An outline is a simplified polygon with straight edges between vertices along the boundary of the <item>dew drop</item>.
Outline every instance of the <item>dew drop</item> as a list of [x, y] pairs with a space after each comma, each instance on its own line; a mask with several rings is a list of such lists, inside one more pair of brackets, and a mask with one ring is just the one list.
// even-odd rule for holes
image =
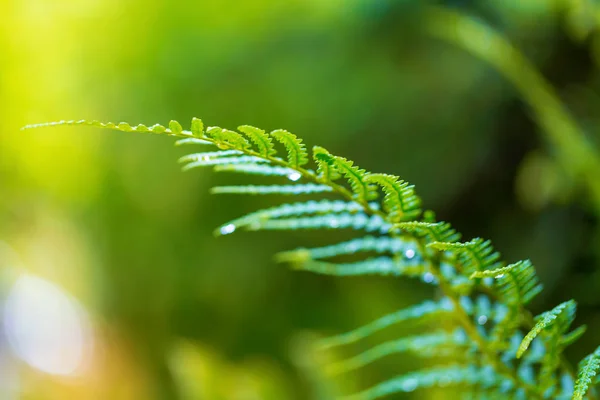
[[415, 250], [411, 249], [407, 249], [405, 253], [406, 258], [411, 259], [416, 255]]
[[25, 274], [19, 277], [12, 287], [4, 304], [1, 324], [3, 329], [1, 335], [6, 338], [11, 348], [18, 357], [34, 368], [53, 375], [76, 375], [81, 369], [92, 354], [93, 342], [93, 333], [86, 313], [77, 301], [52, 283], [36, 276]]
[[424, 282], [429, 283], [433, 282], [434, 278], [433, 274], [432, 274], [428, 272], [424, 274], [423, 279]]
[[479, 325], [484, 325], [488, 320], [487, 316], [483, 315], [482, 315], [478, 317], [477, 321]]
[[234, 224], [229, 224], [220, 228], [220, 232], [223, 236], [224, 235], [230, 234], [234, 232], [236, 228]]
[[293, 172], [288, 175], [288, 179], [292, 181], [297, 181], [301, 178], [301, 174], [298, 172]]

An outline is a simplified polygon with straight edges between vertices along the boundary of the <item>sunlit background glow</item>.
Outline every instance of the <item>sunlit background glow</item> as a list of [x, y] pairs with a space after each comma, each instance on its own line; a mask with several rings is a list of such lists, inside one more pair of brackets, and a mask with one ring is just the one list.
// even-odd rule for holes
[[55, 285], [36, 276], [25, 274], [17, 278], [6, 299], [3, 312], [3, 325], [6, 337], [16, 355], [33, 367], [50, 374], [65, 375], [72, 375], [82, 372], [85, 363], [91, 356], [93, 345], [93, 339], [89, 320], [78, 302]]

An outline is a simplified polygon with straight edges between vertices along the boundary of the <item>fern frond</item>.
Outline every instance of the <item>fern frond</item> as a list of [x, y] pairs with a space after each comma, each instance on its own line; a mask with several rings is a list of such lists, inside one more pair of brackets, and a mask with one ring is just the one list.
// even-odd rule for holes
[[359, 328], [346, 333], [323, 339], [320, 343], [320, 348], [324, 350], [330, 348], [353, 343], [365, 338], [377, 332], [393, 325], [411, 320], [419, 320], [428, 317], [438, 316], [442, 314], [453, 312], [453, 305], [446, 297], [437, 302], [428, 300], [420, 304], [403, 309], [387, 315]]
[[458, 366], [453, 366], [433, 368], [426, 370], [414, 372], [401, 376], [375, 386], [360, 393], [345, 397], [344, 400], [372, 400], [398, 393], [407, 393], [419, 389], [431, 388], [436, 386], [463, 385], [483, 385], [490, 386], [499, 384], [502, 380], [494, 372], [487, 369], [479, 369], [473, 366]]
[[251, 144], [242, 135], [234, 131], [229, 130], [218, 127], [208, 127], [205, 132], [206, 136], [214, 140], [217, 147], [223, 150], [233, 149], [235, 150], [246, 151], [250, 150]]
[[470, 277], [471, 279], [478, 278], [494, 278], [500, 294], [503, 300], [508, 304], [524, 305], [531, 301], [534, 297], [542, 291], [542, 285], [540, 284], [532, 264], [529, 260], [524, 260], [507, 266], [491, 270], [477, 271], [473, 272]]
[[258, 222], [249, 226], [249, 230], [286, 230], [309, 229], [340, 229], [349, 228], [357, 230], [363, 230], [367, 232], [373, 232], [386, 233], [390, 230], [391, 225], [378, 215], [369, 216], [363, 213], [354, 214], [346, 213], [340, 214], [330, 214], [319, 216], [298, 218], [267, 220], [263, 222]]
[[335, 257], [335, 256], [353, 254], [360, 252], [373, 252], [381, 254], [388, 253], [395, 254], [400, 252], [408, 247], [408, 242], [400, 238], [380, 237], [367, 236], [332, 245], [312, 249], [301, 248], [290, 251], [278, 253], [275, 258], [280, 262], [303, 262], [312, 259], [311, 260]]
[[413, 221], [409, 222], [402, 222], [395, 224], [395, 227], [405, 232], [414, 234], [420, 237], [426, 237], [429, 243], [438, 242], [453, 243], [460, 240], [461, 235], [454, 230], [449, 223], [443, 222], [439, 222], [435, 223], [431, 222], [424, 222]]
[[[343, 371], [354, 369], [395, 352], [412, 351], [426, 357], [434, 353], [451, 354], [450, 348], [464, 350], [458, 359], [468, 362], [468, 366], [457, 365], [412, 372], [347, 398], [352, 399], [373, 399], [396, 393], [412, 391], [421, 388], [454, 384], [473, 387], [470, 398], [508, 399], [585, 398], [595, 399], [594, 391], [588, 391], [599, 368], [600, 349], [582, 361], [578, 383], [574, 385], [574, 377], [561, 355], [564, 348], [584, 334], [585, 326], [566, 333], [574, 319], [575, 302], [566, 302], [537, 317], [531, 331], [525, 336], [518, 330], [523, 325], [529, 325], [530, 314], [523, 307], [542, 289], [531, 262], [523, 261], [506, 266], [488, 241], [478, 238], [459, 244], [460, 235], [449, 224], [435, 221], [434, 213], [426, 211], [421, 219], [420, 201], [411, 185], [392, 175], [369, 173], [345, 158], [333, 155], [321, 147], [313, 147], [312, 157], [317, 171], [304, 167], [310, 159], [302, 140], [287, 131], [277, 129], [268, 135], [261, 129], [244, 124], [237, 132], [217, 127], [205, 129], [202, 121], [194, 118], [188, 132], [177, 121], [170, 121], [168, 127], [158, 124], [152, 126], [80, 120], [27, 126], [86, 125], [126, 132], [149, 132], [180, 138], [176, 145], [194, 144], [215, 146], [220, 149], [181, 157], [186, 169], [202, 166], [213, 166], [216, 170], [255, 175], [287, 177], [290, 184], [274, 185], [225, 186], [213, 188], [212, 193], [301, 195], [324, 193], [339, 196], [342, 200], [309, 201], [282, 205], [249, 214], [221, 226], [216, 234], [229, 234], [241, 228], [249, 230], [335, 229], [350, 228], [377, 232], [378, 237], [367, 236], [323, 247], [303, 248], [276, 254], [277, 261], [291, 262], [296, 269], [337, 276], [384, 275], [418, 277], [426, 283], [437, 285], [443, 298], [438, 302], [430, 301], [398, 311], [355, 330], [323, 341], [324, 349], [355, 342], [391, 325], [411, 320], [447, 317], [449, 323], [456, 323], [465, 340], [442, 333], [416, 336], [387, 342], [350, 359], [334, 368]], [[337, 264], [323, 260], [339, 256], [354, 256], [358, 261]], [[278, 158], [272, 138], [284, 144], [288, 159]], [[384, 195], [383, 201], [376, 201], [380, 187]]]
[[248, 125], [244, 125], [239, 127], [238, 126], [238, 130], [243, 133], [257, 146], [258, 152], [262, 157], [267, 158], [275, 155], [276, 151], [270, 136], [266, 134], [264, 130]]
[[[342, 157], [334, 156], [322, 147], [317, 147], [312, 151], [315, 151], [314, 158], [318, 165], [319, 176], [323, 179], [327, 180], [336, 179], [341, 176], [345, 176], [354, 194], [353, 198], [360, 202], [365, 202], [377, 198], [376, 187], [365, 180], [367, 173], [365, 170], [355, 166], [353, 162]], [[337, 173], [331, 172], [336, 170]]]
[[341, 264], [332, 263], [315, 260], [310, 260], [292, 266], [296, 269], [324, 275], [341, 276], [349, 276], [370, 275], [420, 277], [424, 277], [427, 283], [433, 283], [433, 276], [430, 272], [430, 268], [418, 260], [414, 262], [404, 259], [398, 260], [387, 257], [376, 257], [357, 262]]
[[274, 166], [263, 163], [255, 164], [257, 163], [243, 163], [241, 164], [224, 164], [215, 166], [214, 171], [217, 172], [233, 172], [251, 175], [274, 176], [284, 176], [293, 181], [297, 181], [301, 178], [301, 174], [294, 170], [286, 167]]
[[214, 145], [212, 142], [201, 139], [195, 138], [183, 138], [185, 139], [180, 139], [175, 142], [175, 146], [192, 145]]
[[377, 193], [373, 184], [371, 184], [365, 180], [367, 173], [365, 170], [355, 166], [353, 162], [342, 157], [336, 156], [332, 156], [332, 162], [334, 167], [340, 174], [346, 177], [354, 194], [354, 198], [360, 201], [365, 202], [377, 198]]
[[258, 195], [271, 194], [292, 195], [316, 193], [331, 192], [332, 188], [328, 185], [310, 184], [294, 185], [256, 185], [234, 186], [225, 186], [215, 187], [211, 189], [211, 193], [216, 194], [245, 194]]
[[576, 303], [572, 300], [562, 303], [551, 310], [543, 313], [536, 317], [536, 323], [529, 333], [525, 337], [521, 343], [516, 355], [519, 359], [528, 348], [530, 344], [540, 333], [553, 327], [557, 327], [559, 334], [562, 334], [569, 326], [574, 318]]
[[288, 163], [292, 168], [297, 168], [308, 163], [309, 159], [306, 147], [297, 136], [283, 129], [279, 129], [271, 132], [271, 136], [272, 136], [284, 145], [288, 153]]
[[508, 306], [506, 314], [500, 319], [494, 327], [492, 334], [492, 346], [500, 351], [508, 346], [506, 340], [515, 332], [521, 323], [522, 307], [530, 301], [542, 290], [542, 286], [539, 281], [535, 273], [535, 269], [529, 260], [525, 260], [503, 267], [497, 268], [492, 270], [476, 271], [471, 274], [470, 279], [494, 279], [494, 287], [499, 298]]
[[464, 351], [461, 347], [468, 345], [466, 334], [460, 329], [453, 333], [443, 332], [407, 337], [401, 339], [385, 342], [349, 359], [340, 361], [329, 368], [330, 374], [338, 374], [348, 372], [357, 369], [389, 355], [406, 352], [414, 353], [418, 356], [423, 357], [437, 357], [445, 353], [451, 352]]
[[192, 120], [191, 125], [191, 133], [193, 136], [200, 137], [204, 136], [205, 132], [204, 131], [204, 124], [202, 120], [194, 117]]
[[172, 120], [169, 123], [169, 128], [173, 134], [178, 135], [182, 134], [183, 130], [182, 126], [181, 125], [178, 121]]
[[574, 400], [582, 400], [590, 388], [593, 384], [593, 380], [600, 369], [600, 346], [593, 353], [587, 356], [580, 362], [577, 379], [572, 398]]
[[228, 222], [217, 228], [215, 233], [218, 234], [225, 227], [232, 227], [235, 229], [248, 226], [254, 224], [261, 223], [266, 220], [286, 217], [308, 215], [317, 214], [340, 213], [344, 212], [355, 213], [363, 210], [362, 206], [358, 203], [352, 202], [324, 200], [318, 201], [311, 200], [306, 202], [289, 203], [274, 207], [257, 211]]
[[329, 182], [333, 181], [341, 177], [340, 173], [333, 167], [332, 162], [332, 156], [327, 150], [322, 147], [318, 146], [313, 146], [313, 158], [318, 167], [317, 171], [319, 179]]
[[22, 128], [23, 130], [28, 129], [66, 125], [84, 125], [115, 130], [125, 132], [155, 133], [158, 134], [171, 134], [171, 131], [162, 125], [158, 124], [149, 127], [145, 125], [141, 124], [134, 126], [124, 122], [117, 123], [109, 122], [105, 123], [95, 120], [63, 120], [61, 121], [38, 124], [30, 124]]
[[421, 213], [420, 205], [422, 200], [414, 193], [414, 186], [409, 184], [398, 177], [392, 175], [382, 174], [369, 174], [363, 179], [367, 182], [374, 183], [382, 187], [385, 193], [383, 202], [384, 208], [389, 215], [390, 221], [395, 222], [410, 220], [417, 218]]
[[494, 250], [491, 245], [491, 241], [476, 238], [468, 242], [463, 243], [433, 242], [427, 246], [440, 251], [449, 251], [457, 255], [459, 263], [463, 265], [465, 273], [470, 274], [476, 271], [482, 271], [488, 269], [498, 268], [501, 264], [497, 261], [500, 259], [500, 254]]
[[182, 171], [188, 171], [188, 170], [200, 167], [207, 167], [221, 165], [245, 164], [250, 163], [267, 163], [268, 161], [252, 156], [240, 156], [238, 157], [224, 157], [214, 158], [206, 157], [206, 159], [201, 158], [196, 161], [190, 162], [186, 164], [182, 167]]
[[[220, 158], [232, 156], [236, 156], [244, 154], [244, 153], [238, 150], [224, 150], [220, 151], [195, 153], [190, 154], [180, 157], [179, 163], [184, 163], [196, 161], [206, 161], [210, 159], [216, 158]], [[257, 157], [254, 158], [258, 162], [265, 161]], [[251, 156], [245, 156], [248, 157], [253, 157]]]

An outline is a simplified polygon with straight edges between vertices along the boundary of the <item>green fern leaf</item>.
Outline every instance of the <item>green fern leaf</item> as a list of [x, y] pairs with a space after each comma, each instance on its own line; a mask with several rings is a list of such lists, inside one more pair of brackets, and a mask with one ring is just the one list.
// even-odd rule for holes
[[332, 156], [332, 164], [339, 173], [346, 177], [354, 194], [354, 197], [357, 201], [362, 202], [368, 201], [377, 198], [377, 194], [375, 186], [369, 183], [365, 180], [367, 173], [365, 170], [355, 166], [353, 162], [342, 157], [336, 156]]
[[306, 147], [297, 136], [285, 130], [280, 129], [270, 132], [273, 137], [284, 145], [288, 153], [288, 163], [290, 167], [297, 168], [308, 163], [309, 159]]
[[588, 391], [593, 384], [593, 380], [600, 369], [600, 346], [594, 352], [586, 357], [580, 362], [577, 379], [573, 395], [571, 400], [583, 400]]
[[142, 124], [135, 126], [131, 126], [130, 124], [123, 122], [117, 124], [110, 122], [105, 123], [94, 120], [63, 120], [61, 121], [38, 124], [34, 124], [28, 125], [22, 128], [23, 130], [44, 127], [67, 125], [86, 125], [99, 128], [103, 128], [125, 132], [155, 133], [162, 134], [162, 133], [171, 134], [170, 130], [160, 124], [156, 124], [150, 127]]
[[408, 248], [413, 248], [408, 241], [398, 238], [365, 236], [365, 237], [354, 239], [349, 241], [323, 247], [307, 249], [303, 248], [276, 254], [276, 260], [279, 262], [305, 262], [309, 260], [313, 260], [333, 257], [341, 255], [355, 254], [361, 252], [372, 252], [381, 254], [385, 253], [396, 254]]
[[178, 135], [182, 134], [183, 130], [182, 126], [181, 125], [178, 121], [171, 120], [169, 123], [169, 128], [172, 133]]
[[485, 241], [480, 238], [476, 238], [468, 242], [462, 243], [434, 242], [427, 246], [440, 251], [449, 251], [456, 254], [460, 263], [464, 266], [464, 272], [470, 274], [476, 271], [499, 268], [502, 264], [498, 261], [500, 258], [500, 254], [494, 250], [489, 240]]
[[353, 263], [338, 264], [314, 260], [309, 260], [303, 263], [294, 264], [293, 267], [296, 269], [324, 275], [341, 276], [350, 276], [369, 275], [419, 277], [430, 276], [432, 275], [428, 266], [418, 261], [412, 262], [403, 259], [397, 260], [387, 257], [376, 257]]
[[209, 127], [206, 131], [206, 136], [215, 140], [215, 143], [219, 148], [224, 150], [231, 149], [247, 152], [251, 146], [249, 142], [240, 134], [236, 132], [218, 127]]
[[529, 260], [524, 260], [507, 266], [491, 270], [480, 271], [476, 271], [471, 274], [470, 278], [494, 278], [504, 301], [508, 304], [524, 305], [531, 301], [534, 297], [542, 291], [542, 287], [535, 273], [535, 269]]
[[525, 336], [520, 345], [516, 354], [517, 358], [521, 358], [523, 354], [528, 348], [532, 341], [542, 332], [554, 326], [559, 325], [558, 333], [562, 334], [568, 327], [574, 318], [576, 303], [572, 300], [562, 303], [551, 310], [543, 313], [536, 317], [536, 323], [529, 333]]
[[445, 353], [463, 351], [462, 347], [468, 344], [465, 333], [460, 329], [453, 333], [443, 332], [413, 336], [386, 342], [370, 349], [352, 358], [334, 364], [328, 369], [330, 374], [338, 374], [348, 372], [362, 367], [389, 355], [406, 352], [410, 352], [422, 357], [437, 357]]
[[262, 163], [258, 164], [254, 163], [249, 163], [245, 164], [228, 164], [216, 166], [213, 171], [220, 172], [232, 172], [252, 175], [273, 176], [284, 176], [293, 181], [297, 180], [302, 176], [296, 171], [289, 168], [269, 165]]
[[415, 195], [414, 186], [408, 184], [397, 177], [392, 175], [382, 174], [369, 174], [364, 177], [364, 181], [374, 183], [380, 185], [385, 192], [385, 196], [383, 202], [384, 207], [392, 222], [411, 220], [416, 218], [422, 213], [420, 208], [421, 202], [420, 198]]
[[346, 177], [354, 194], [354, 198], [361, 202], [372, 200], [377, 197], [376, 187], [365, 180], [367, 174], [365, 170], [353, 165], [353, 162], [342, 157], [332, 155], [328, 151], [321, 147], [316, 147], [313, 154], [318, 167], [318, 171], [319, 177], [327, 182], [338, 178], [342, 175]]
[[505, 267], [497, 268], [492, 270], [476, 271], [471, 274], [470, 279], [480, 278], [494, 279], [494, 283], [499, 297], [508, 307], [506, 315], [495, 325], [492, 335], [492, 342], [491, 346], [497, 349], [504, 349], [507, 345], [506, 341], [518, 328], [520, 324], [520, 316], [522, 312], [522, 307], [533, 299], [542, 290], [542, 286], [539, 282], [535, 273], [535, 269], [529, 260], [523, 260]]
[[420, 304], [403, 309], [387, 315], [359, 328], [346, 333], [323, 339], [320, 343], [320, 348], [324, 350], [343, 345], [354, 343], [390, 326], [411, 320], [420, 320], [429, 317], [439, 316], [443, 314], [447, 314], [453, 312], [453, 304], [446, 298], [436, 302], [428, 300]]
[[268, 158], [275, 155], [276, 151], [272, 141], [271, 137], [265, 133], [265, 131], [255, 127], [247, 125], [238, 126], [238, 130], [243, 133], [255, 144], [259, 154], [264, 158]]
[[194, 138], [185, 138], [183, 139], [177, 140], [175, 143], [176, 146], [191, 145], [214, 145], [213, 143], [202, 139]]
[[473, 366], [451, 366], [447, 367], [441, 367], [409, 373], [380, 384], [357, 394], [345, 397], [344, 400], [372, 400], [377, 399], [398, 393], [407, 393], [412, 392], [417, 389], [422, 389], [434, 387], [440, 385], [443, 381], [443, 386], [454, 385], [473, 385], [482, 384], [491, 385], [501, 383], [501, 378], [497, 376], [491, 371], [478, 369]]
[[413, 221], [411, 222], [403, 222], [395, 224], [396, 227], [403, 231], [415, 234], [420, 237], [426, 237], [429, 243], [438, 242], [453, 243], [459, 240], [461, 236], [453, 229], [449, 223], [441, 222], [434, 223], [432, 222], [421, 222]]
[[333, 167], [333, 157], [327, 150], [322, 147], [318, 146], [313, 146], [313, 158], [316, 163], [318, 167], [317, 171], [319, 179], [320, 179], [326, 182], [331, 182], [341, 177], [340, 173]]
[[[314, 184], [302, 184], [300, 185], [257, 185], [235, 186], [227, 186], [215, 187], [211, 189], [211, 193], [216, 194], [247, 194], [256, 195], [273, 194], [292, 195], [316, 193], [331, 192], [332, 190], [330, 186]], [[242, 162], [246, 163], [248, 161], [245, 160]]]
[[235, 231], [236, 229], [250, 226], [254, 224], [259, 224], [269, 219], [316, 214], [340, 213], [345, 212], [355, 213], [363, 210], [360, 204], [352, 202], [324, 200], [319, 201], [309, 200], [311, 201], [285, 204], [279, 206], [261, 210], [251, 213], [237, 219], [228, 222], [219, 227], [215, 232], [216, 235], [221, 234], [225, 231], [229, 233]]
[[193, 136], [200, 137], [204, 136], [204, 125], [202, 120], [197, 118], [193, 118], [191, 124], [191, 132]]
[[[236, 150], [223, 150], [219, 151], [211, 152], [195, 153], [186, 155], [180, 158], [178, 162], [181, 163], [185, 163], [197, 161], [206, 161], [210, 159], [232, 156], [236, 156], [244, 154], [242, 151]], [[258, 162], [265, 161], [256, 157], [256, 161]]]
[[298, 218], [268, 220], [250, 225], [248, 230], [287, 230], [310, 229], [343, 229], [348, 228], [370, 232], [378, 231], [381, 233], [386, 233], [390, 230], [391, 225], [378, 215], [369, 216], [362, 213], [357, 214], [343, 213], [341, 214], [329, 214], [321, 216]]
[[232, 157], [212, 158], [200, 159], [196, 161], [190, 162], [182, 167], [182, 170], [185, 171], [195, 168], [200, 167], [235, 164], [245, 164], [253, 162], [269, 162], [262, 159], [258, 159], [253, 156], [241, 156], [239, 157]]

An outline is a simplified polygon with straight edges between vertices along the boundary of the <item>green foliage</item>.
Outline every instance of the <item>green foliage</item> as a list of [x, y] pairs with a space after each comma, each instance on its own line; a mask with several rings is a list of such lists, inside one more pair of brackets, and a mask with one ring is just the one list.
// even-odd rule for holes
[[434, 368], [406, 374], [375, 386], [360, 393], [343, 398], [346, 400], [366, 400], [377, 399], [397, 393], [408, 393], [418, 389], [430, 388], [442, 384], [443, 386], [456, 385], [477, 385], [488, 386], [497, 385], [502, 381], [501, 377], [495, 375], [493, 371], [484, 370], [471, 366], [456, 366]]
[[380, 318], [368, 324], [349, 332], [324, 339], [321, 343], [322, 348], [326, 349], [343, 345], [347, 345], [365, 338], [376, 332], [396, 324], [412, 320], [420, 320], [425, 318], [438, 316], [443, 313], [449, 313], [453, 311], [453, 306], [446, 298], [436, 302], [428, 300], [418, 305], [412, 306], [398, 311]]
[[258, 149], [259, 154], [263, 157], [269, 157], [275, 155], [276, 151], [272, 142], [272, 139], [266, 134], [264, 130], [247, 125], [245, 125], [238, 127], [239, 131], [247, 135], [250, 139], [256, 146]]
[[293, 134], [285, 130], [280, 129], [270, 132], [272, 136], [284, 145], [288, 153], [288, 164], [293, 168], [297, 168], [308, 163], [308, 154], [306, 148], [301, 139], [298, 138]]
[[218, 127], [207, 127], [206, 134], [209, 138], [213, 139], [215, 144], [221, 149], [236, 149], [242, 151], [250, 149], [250, 143], [240, 134], [236, 132]]
[[384, 236], [380, 237], [368, 236], [327, 246], [307, 249], [301, 248], [294, 250], [276, 254], [276, 259], [281, 262], [300, 262], [334, 257], [342, 255], [350, 255], [362, 252], [368, 253], [387, 254], [397, 254], [410, 249], [408, 243], [401, 239]]
[[331, 155], [327, 150], [319, 146], [313, 146], [313, 158], [318, 166], [317, 171], [319, 175], [319, 178], [325, 181], [332, 181], [340, 178], [341, 176], [332, 164]]
[[233, 164], [229, 163], [215, 166], [214, 171], [217, 172], [233, 172], [253, 175], [274, 176], [286, 176], [292, 178], [299, 175], [293, 170], [288, 168], [255, 163], [245, 163]]
[[462, 268], [465, 273], [472, 273], [478, 271], [483, 271], [489, 269], [494, 269], [499, 267], [500, 254], [494, 251], [490, 241], [476, 238], [468, 242], [463, 243], [445, 242], [434, 242], [427, 245], [435, 250], [448, 251], [456, 255], [456, 261]]
[[343, 276], [370, 275], [380, 275], [385, 276], [390, 275], [412, 277], [423, 277], [428, 272], [428, 265], [421, 263], [407, 263], [404, 259], [396, 260], [389, 257], [375, 257], [352, 263], [333, 263], [310, 259], [299, 264], [295, 264], [296, 269], [303, 270], [325, 275]]
[[582, 400], [593, 383], [593, 379], [597, 374], [600, 367], [600, 346], [594, 352], [583, 359], [579, 365], [579, 369], [577, 383], [575, 387], [573, 398], [575, 400]]
[[411, 222], [403, 222], [395, 225], [396, 227], [406, 232], [415, 234], [420, 237], [425, 237], [428, 243], [438, 242], [445, 243], [453, 243], [459, 240], [461, 236], [451, 227], [449, 223], [441, 222], [436, 223], [417, 221], [413, 221]]
[[266, 220], [250, 226], [249, 230], [285, 230], [308, 229], [336, 229], [351, 228], [357, 230], [364, 230], [368, 232], [378, 231], [387, 232], [392, 225], [386, 222], [378, 215], [370, 216], [362, 213], [356, 214], [344, 213], [342, 214], [333, 214], [299, 218], [293, 218], [273, 220]]
[[392, 222], [398, 222], [402, 220], [412, 220], [418, 217], [421, 212], [420, 208], [421, 200], [415, 195], [413, 186], [395, 176], [384, 174], [370, 174], [363, 179], [367, 182], [376, 183], [382, 187], [385, 193], [383, 204], [384, 208]]
[[[31, 126], [70, 125], [88, 125], [128, 132], [151, 132], [180, 137], [178, 144], [215, 145], [219, 150], [192, 154], [181, 159], [187, 169], [202, 166], [213, 166], [216, 170], [286, 179], [293, 182], [284, 184], [214, 187], [212, 193], [308, 195], [327, 193], [328, 198], [287, 203], [242, 216], [219, 227], [215, 234], [225, 235], [240, 230], [354, 229], [370, 232], [369, 235], [313, 248], [300, 248], [276, 254], [276, 261], [291, 263], [294, 268], [321, 274], [341, 276], [387, 275], [417, 278], [439, 288], [439, 299], [404, 308], [350, 332], [327, 338], [321, 342], [320, 351], [329, 352], [338, 347], [357, 342], [395, 324], [435, 320], [437, 330], [390, 341], [366, 350], [331, 367], [332, 372], [341, 373], [361, 368], [393, 353], [410, 352], [416, 356], [430, 358], [440, 366], [407, 373], [343, 398], [356, 400], [373, 399], [435, 387], [459, 386], [466, 398], [501, 399], [595, 398], [593, 379], [600, 366], [599, 349], [582, 361], [577, 377], [563, 357], [563, 349], [584, 334], [584, 326], [567, 333], [574, 319], [576, 305], [572, 299], [538, 316], [532, 326], [530, 314], [525, 307], [542, 289], [531, 261], [520, 261], [506, 266], [489, 241], [479, 238], [459, 243], [460, 235], [448, 223], [436, 221], [432, 212], [421, 213], [420, 201], [411, 185], [392, 175], [370, 173], [320, 147], [313, 148], [312, 156], [317, 170], [305, 169], [310, 157], [302, 141], [287, 131], [275, 130], [269, 136], [263, 130], [248, 126], [239, 127], [240, 133], [217, 127], [204, 128], [200, 119], [193, 119], [191, 131], [184, 131], [179, 123], [171, 121], [168, 127], [77, 121], [69, 121]], [[282, 143], [287, 151], [287, 159], [279, 158], [270, 137]], [[342, 262], [339, 257], [352, 257], [352, 262]], [[379, 187], [384, 192], [383, 199], [377, 197]], [[444, 358], [451, 358], [452, 364], [448, 365]], [[442, 318], [444, 329], [438, 328]]]
[[235, 186], [228, 186], [214, 187], [210, 192], [214, 194], [222, 194], [226, 193], [231, 194], [250, 194], [254, 195], [273, 194], [291, 195], [315, 193], [332, 191], [331, 188], [325, 185], [314, 184], [308, 183], [310, 184], [298, 185], [257, 185]]
[[470, 278], [494, 278], [500, 295], [506, 304], [513, 304], [517, 306], [527, 304], [538, 294], [542, 291], [542, 286], [539, 282], [532, 264], [529, 260], [524, 260], [507, 266], [491, 270], [477, 271], [472, 273]]
[[543, 313], [536, 317], [536, 323], [529, 333], [525, 337], [521, 343], [516, 355], [519, 359], [527, 349], [531, 343], [537, 336], [543, 332], [549, 333], [553, 335], [560, 335], [566, 331], [574, 318], [576, 304], [573, 300], [563, 303], [551, 310]]
[[260, 210], [229, 222], [223, 225], [215, 231], [215, 235], [221, 233], [224, 228], [228, 226], [232, 229], [243, 228], [247, 228], [253, 225], [263, 223], [264, 221], [275, 220], [278, 218], [308, 215], [320, 215], [332, 213], [352, 212], [356, 213], [362, 210], [362, 207], [357, 203], [352, 202], [323, 200], [317, 201], [311, 200], [309, 201], [282, 205], [268, 209]]
[[441, 332], [412, 336], [386, 342], [376, 346], [356, 356], [332, 365], [329, 369], [330, 373], [335, 374], [345, 373], [364, 366], [376, 361], [381, 358], [398, 353], [409, 352], [424, 357], [437, 357], [441, 355], [456, 354], [460, 351], [464, 351], [467, 347], [467, 342], [465, 334], [461, 329], [453, 333]]

